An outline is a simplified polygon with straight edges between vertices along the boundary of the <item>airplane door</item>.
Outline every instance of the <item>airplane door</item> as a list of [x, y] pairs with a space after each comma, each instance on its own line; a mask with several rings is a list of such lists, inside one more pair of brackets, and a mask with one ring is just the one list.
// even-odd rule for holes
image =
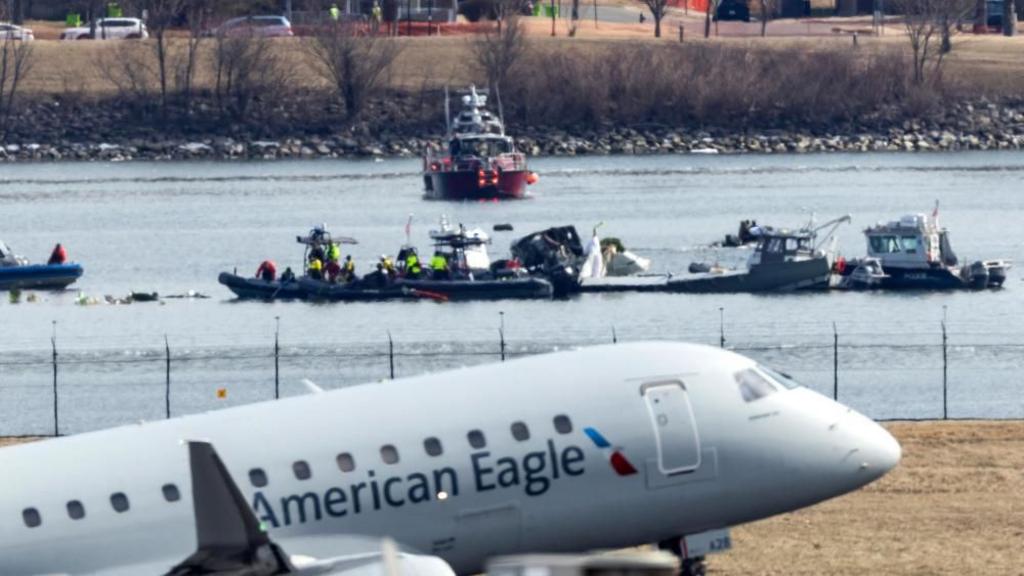
[[658, 467], [663, 474], [670, 475], [694, 471], [700, 466], [701, 460], [700, 443], [695, 419], [686, 388], [682, 381], [673, 380], [644, 384], [641, 389], [653, 425], [658, 455]]

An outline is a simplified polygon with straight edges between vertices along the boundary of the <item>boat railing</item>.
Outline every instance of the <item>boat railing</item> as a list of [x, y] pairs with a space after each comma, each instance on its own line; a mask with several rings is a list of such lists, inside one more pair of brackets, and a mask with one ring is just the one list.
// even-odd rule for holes
[[453, 159], [450, 155], [428, 151], [424, 158], [424, 170], [434, 172], [446, 172], [456, 170], [471, 170], [479, 168], [498, 169], [505, 171], [521, 171], [527, 169], [526, 155], [520, 152], [504, 153], [490, 159], [489, 166], [487, 160], [476, 156], [466, 156]]

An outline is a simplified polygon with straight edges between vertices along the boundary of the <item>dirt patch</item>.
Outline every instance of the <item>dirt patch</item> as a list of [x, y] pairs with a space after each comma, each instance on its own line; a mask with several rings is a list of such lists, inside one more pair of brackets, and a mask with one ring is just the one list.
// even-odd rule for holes
[[893, 423], [886, 426], [899, 440], [903, 449], [903, 462], [882, 480], [855, 493], [804, 510], [737, 528], [733, 531], [734, 551], [711, 559], [709, 573], [724, 575], [798, 575], [802, 574], [859, 575], [870, 573], [893, 575], [1023, 574], [1024, 556], [1024, 422], [931, 422], [923, 423]]
[[35, 437], [0, 437], [0, 448], [7, 446], [39, 440], [39, 438]]

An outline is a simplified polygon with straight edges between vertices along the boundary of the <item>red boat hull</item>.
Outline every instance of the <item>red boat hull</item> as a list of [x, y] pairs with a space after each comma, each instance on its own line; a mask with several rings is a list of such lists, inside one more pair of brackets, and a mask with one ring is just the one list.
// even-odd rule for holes
[[429, 199], [448, 200], [471, 200], [516, 199], [526, 197], [529, 170], [507, 170], [498, 172], [495, 178], [489, 178], [483, 183], [477, 171], [473, 170], [453, 171], [429, 171], [424, 171], [425, 197]]

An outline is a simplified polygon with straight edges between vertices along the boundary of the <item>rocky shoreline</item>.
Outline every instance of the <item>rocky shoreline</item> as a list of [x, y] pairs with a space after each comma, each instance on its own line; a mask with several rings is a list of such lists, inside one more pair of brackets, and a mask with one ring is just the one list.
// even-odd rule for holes
[[[930, 118], [887, 122], [875, 119], [872, 127], [852, 125], [828, 130], [806, 130], [795, 127], [741, 130], [733, 128], [686, 129], [656, 125], [628, 127], [607, 125], [572, 130], [557, 128], [511, 127], [520, 148], [531, 156], [552, 156], [711, 153], [762, 153], [883, 152], [982, 150], [1024, 150], [1024, 104], [1009, 105], [983, 102], [957, 104]], [[270, 160], [296, 158], [418, 157], [428, 145], [442, 146], [442, 138], [423, 138], [412, 135], [425, 132], [421, 124], [404, 127], [388, 124], [388, 130], [375, 130], [365, 124], [335, 133], [302, 134], [285, 128], [277, 137], [249, 135], [243, 128], [230, 135], [185, 134], [166, 137], [151, 128], [133, 136], [130, 129], [101, 137], [82, 137], [80, 133], [43, 127], [8, 135], [0, 145], [0, 162], [37, 161], [224, 160]]]

